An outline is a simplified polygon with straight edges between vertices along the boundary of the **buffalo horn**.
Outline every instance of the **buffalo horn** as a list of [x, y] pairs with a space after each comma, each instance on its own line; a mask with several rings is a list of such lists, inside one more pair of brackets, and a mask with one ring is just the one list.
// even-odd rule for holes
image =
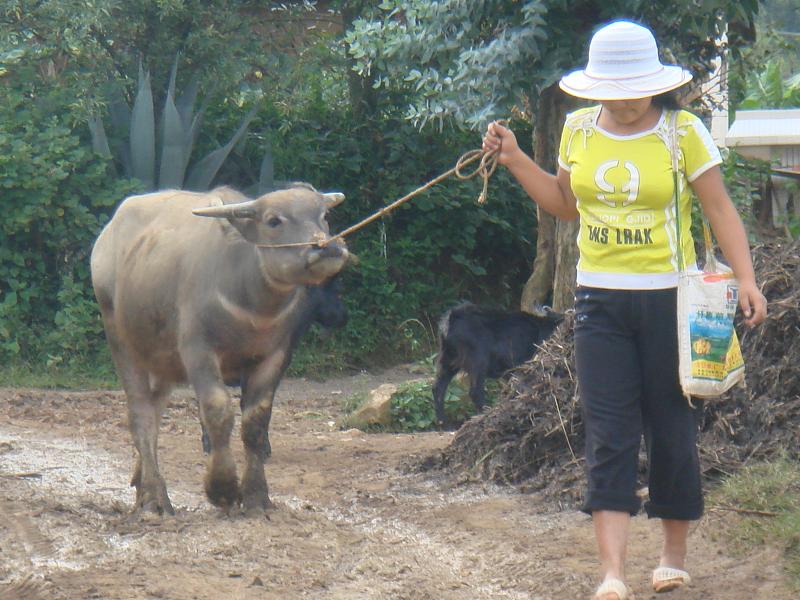
[[330, 192], [328, 193], [322, 193], [323, 201], [328, 209], [332, 208], [336, 206], [345, 200], [345, 194], [338, 192]]
[[255, 205], [255, 201], [251, 200], [245, 202], [200, 208], [193, 209], [192, 213], [197, 216], [220, 218], [252, 218], [256, 216]]

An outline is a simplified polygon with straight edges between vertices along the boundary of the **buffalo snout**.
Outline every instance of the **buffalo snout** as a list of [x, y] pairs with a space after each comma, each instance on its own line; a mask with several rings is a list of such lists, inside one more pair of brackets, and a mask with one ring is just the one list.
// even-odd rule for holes
[[307, 265], [311, 267], [316, 265], [322, 261], [339, 264], [339, 268], [335, 269], [335, 273], [346, 263], [349, 253], [346, 247], [343, 243], [337, 241], [329, 244], [313, 246], [308, 253], [307, 258]]

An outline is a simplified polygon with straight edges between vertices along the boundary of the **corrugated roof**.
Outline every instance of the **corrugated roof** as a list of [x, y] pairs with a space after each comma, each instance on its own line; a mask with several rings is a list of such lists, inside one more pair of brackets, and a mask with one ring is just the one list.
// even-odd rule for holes
[[725, 139], [726, 146], [800, 145], [800, 109], [774, 109], [768, 110], [737, 111], [734, 123], [730, 127]]

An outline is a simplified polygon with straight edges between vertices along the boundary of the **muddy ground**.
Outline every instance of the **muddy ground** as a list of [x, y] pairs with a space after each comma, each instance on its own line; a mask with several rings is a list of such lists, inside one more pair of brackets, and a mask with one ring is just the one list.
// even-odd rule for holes
[[[0, 597], [26, 600], [126, 599], [378, 599], [589, 598], [598, 580], [591, 523], [587, 517], [506, 488], [454, 482], [438, 474], [406, 474], [400, 465], [407, 456], [444, 447], [453, 438], [451, 433], [369, 434], [335, 429], [343, 399], [352, 393], [418, 376], [400, 368], [377, 374], [363, 374], [320, 382], [286, 379], [278, 392], [271, 433], [273, 453], [266, 471], [275, 508], [265, 520], [223, 515], [206, 501], [202, 492], [203, 459], [196, 406], [188, 390], [177, 391], [166, 413], [160, 439], [160, 462], [177, 515], [169, 517], [130, 514], [134, 493], [128, 485], [133, 459], [122, 392], [73, 392], [0, 388]], [[694, 529], [689, 560], [694, 586], [668, 595], [669, 600], [795, 599], [786, 586], [778, 552], [764, 547], [745, 557], [734, 554], [719, 533], [738, 516], [729, 512], [710, 510]], [[658, 524], [636, 517], [629, 554], [629, 580], [639, 600], [656, 597], [649, 590], [649, 574], [658, 557]], [[237, 459], [241, 465], [241, 444], [236, 441]]]

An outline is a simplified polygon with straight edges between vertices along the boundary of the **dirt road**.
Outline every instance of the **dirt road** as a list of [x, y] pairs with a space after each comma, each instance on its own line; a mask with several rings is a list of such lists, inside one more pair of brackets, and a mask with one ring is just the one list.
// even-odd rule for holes
[[[590, 519], [575, 511], [562, 511], [533, 497], [495, 486], [460, 485], [438, 476], [405, 474], [398, 466], [407, 456], [447, 445], [452, 434], [370, 435], [335, 429], [342, 399], [351, 393], [414, 377], [400, 368], [380, 374], [333, 379], [323, 383], [299, 379], [285, 379], [278, 394], [271, 432], [273, 454], [266, 469], [275, 508], [265, 520], [223, 515], [206, 501], [202, 492], [203, 459], [196, 406], [187, 390], [177, 392], [166, 413], [160, 439], [160, 462], [177, 515], [170, 517], [130, 515], [134, 494], [128, 483], [134, 461], [122, 392], [62, 392], [15, 389], [0, 390], [0, 598], [27, 600], [125, 599], [211, 600], [224, 599], [484, 599], [589, 599], [597, 578]], [[693, 530], [690, 568], [695, 580], [693, 588], [668, 594], [669, 600], [794, 599], [784, 586], [779, 556], [768, 548], [746, 557], [733, 556], [716, 534], [734, 514], [711, 512]], [[658, 525], [637, 517], [629, 555], [629, 580], [639, 599], [652, 597], [647, 580], [658, 555]], [[241, 466], [241, 444], [236, 441], [237, 460]]]

